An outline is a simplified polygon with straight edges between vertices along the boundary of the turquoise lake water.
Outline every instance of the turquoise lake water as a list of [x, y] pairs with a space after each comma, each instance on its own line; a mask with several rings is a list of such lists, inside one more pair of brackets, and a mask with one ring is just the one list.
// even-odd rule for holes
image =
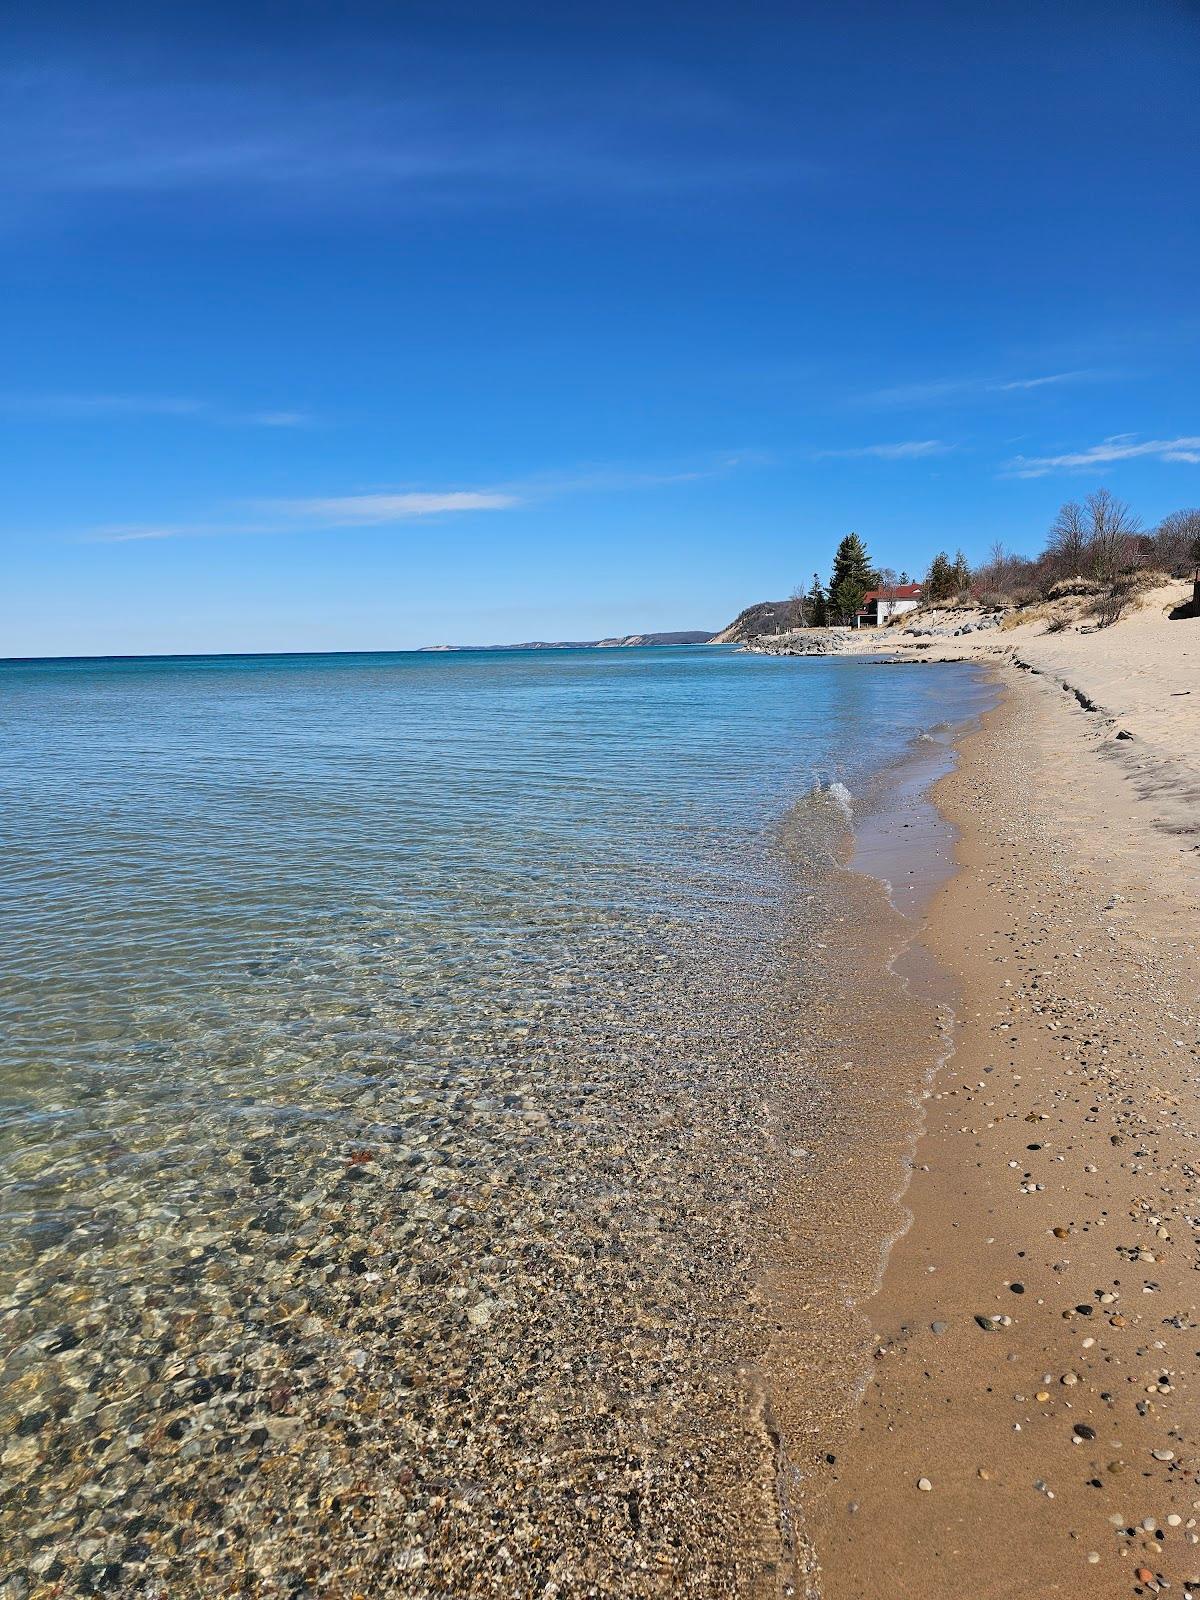
[[731, 1479], [757, 1472], [753, 1431], [729, 1414], [730, 1285], [754, 1270], [739, 1241], [756, 1156], [748, 1130], [783, 919], [805, 914], [780, 824], [815, 788], [812, 828], [842, 828], [819, 794], [835, 781], [857, 795], [924, 730], [970, 712], [978, 688], [968, 667], [891, 671], [860, 660], [762, 658], [719, 647], [0, 663], [0, 1037], [0, 1311], [4, 1314], [5, 1570], [27, 1584], [147, 1594], [482, 1594], [507, 1571], [507, 1593], [728, 1591], [732, 1523], [721, 1508]]

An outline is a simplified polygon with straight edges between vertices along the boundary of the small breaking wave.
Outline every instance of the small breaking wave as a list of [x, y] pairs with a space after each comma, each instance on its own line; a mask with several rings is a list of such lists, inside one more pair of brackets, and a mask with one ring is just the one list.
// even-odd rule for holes
[[839, 810], [848, 822], [853, 822], [853, 798], [847, 786], [836, 779], [825, 783], [817, 779], [810, 794], [828, 798]]

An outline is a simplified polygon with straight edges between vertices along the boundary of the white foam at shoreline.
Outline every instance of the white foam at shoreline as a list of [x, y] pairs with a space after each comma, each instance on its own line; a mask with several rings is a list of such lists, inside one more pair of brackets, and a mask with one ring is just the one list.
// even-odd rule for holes
[[853, 822], [853, 798], [848, 788], [839, 781], [835, 780], [828, 783], [817, 782], [812, 792], [826, 796], [835, 804], [849, 822]]

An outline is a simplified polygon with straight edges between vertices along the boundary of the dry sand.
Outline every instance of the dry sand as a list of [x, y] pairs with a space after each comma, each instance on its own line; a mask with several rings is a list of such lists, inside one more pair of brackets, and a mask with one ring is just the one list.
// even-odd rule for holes
[[[1080, 731], [1091, 745], [1115, 740], [1122, 747], [1116, 751], [1137, 792], [1151, 803], [1136, 819], [1185, 833], [1194, 832], [1200, 812], [1200, 627], [1195, 618], [1171, 621], [1168, 614], [1191, 596], [1191, 584], [1173, 581], [1143, 595], [1115, 627], [1093, 632], [1084, 614], [1063, 632], [1049, 632], [1047, 615], [1039, 610], [1026, 622], [1012, 616], [1002, 629], [931, 640], [899, 628], [885, 630], [886, 643], [900, 659], [932, 661], [967, 658], [1009, 663], [1046, 679], [1094, 714]], [[859, 634], [853, 642], [860, 651], [873, 641]]]
[[959, 768], [937, 786], [937, 803], [959, 830], [959, 873], [934, 894], [923, 938], [955, 987], [954, 1055], [929, 1090], [907, 1203], [912, 1225], [891, 1251], [880, 1291], [865, 1307], [873, 1328], [872, 1376], [861, 1404], [833, 1424], [824, 1469], [808, 1470], [801, 1491], [818, 1564], [808, 1591], [831, 1600], [902, 1597], [1104, 1597], [1157, 1592], [1200, 1596], [1200, 1144], [1197, 1139], [1200, 762], [1200, 621], [1167, 622], [1162, 591], [1137, 613], [1102, 633], [1045, 634], [1039, 625], [936, 645], [927, 654], [973, 654], [996, 663], [1005, 699], [961, 745]]

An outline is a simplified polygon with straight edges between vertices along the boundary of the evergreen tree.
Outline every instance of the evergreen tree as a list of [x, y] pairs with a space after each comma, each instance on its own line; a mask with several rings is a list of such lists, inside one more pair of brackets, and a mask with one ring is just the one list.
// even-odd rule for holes
[[945, 551], [939, 551], [935, 556], [927, 573], [923, 587], [923, 599], [936, 601], [947, 599], [959, 592], [954, 567]]
[[843, 623], [852, 625], [862, 605], [865, 593], [878, 585], [878, 572], [873, 568], [864, 543], [854, 531], [841, 540], [835, 553], [832, 573], [828, 592], [833, 611]]
[[814, 572], [812, 583], [806, 597], [809, 627], [825, 627], [828, 622], [828, 614], [826, 594], [818, 573]]
[[833, 594], [845, 579], [854, 579], [865, 592], [878, 584], [878, 573], [872, 564], [862, 539], [852, 531], [840, 541], [835, 554], [829, 592]]
[[833, 610], [838, 619], [845, 625], [853, 626], [858, 613], [862, 607], [866, 591], [864, 584], [852, 575], [842, 579], [832, 591], [830, 597]]
[[960, 547], [956, 552], [952, 573], [956, 594], [969, 590], [972, 579], [971, 569], [963, 552]]

